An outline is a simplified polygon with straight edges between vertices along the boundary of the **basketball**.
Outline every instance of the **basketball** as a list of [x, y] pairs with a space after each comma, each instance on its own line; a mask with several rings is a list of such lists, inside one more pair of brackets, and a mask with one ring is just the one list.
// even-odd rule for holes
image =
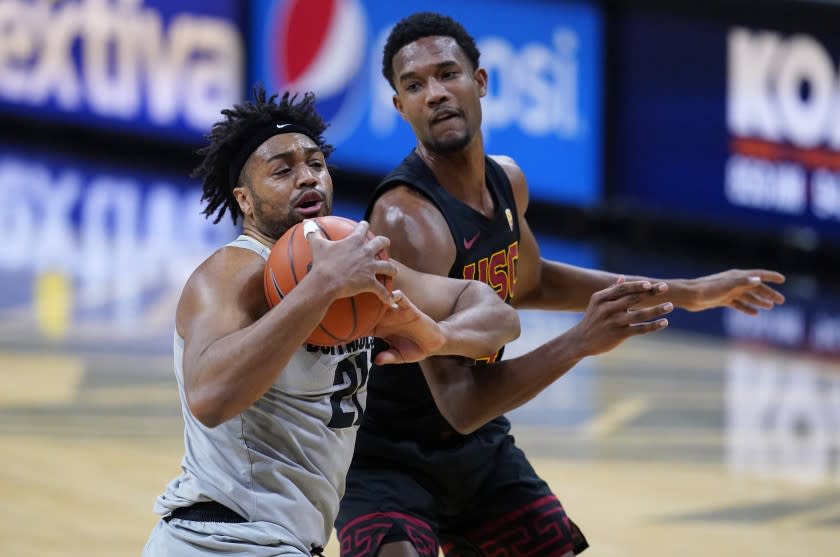
[[[337, 299], [332, 303], [320, 324], [307, 339], [308, 343], [320, 346], [332, 346], [347, 343], [370, 334], [388, 308], [374, 293], [364, 292], [351, 297]], [[264, 288], [269, 307], [274, 307], [301, 281], [311, 268], [312, 258], [308, 242], [305, 237], [302, 223], [298, 223], [285, 232], [275, 243], [271, 250], [264, 271]], [[357, 224], [352, 220], [336, 216], [325, 216], [312, 219], [327, 240], [339, 240], [350, 234]], [[387, 288], [391, 291], [391, 277], [379, 278]], [[388, 260], [385, 250], [376, 255], [378, 259]], [[368, 240], [374, 236], [368, 231]]]

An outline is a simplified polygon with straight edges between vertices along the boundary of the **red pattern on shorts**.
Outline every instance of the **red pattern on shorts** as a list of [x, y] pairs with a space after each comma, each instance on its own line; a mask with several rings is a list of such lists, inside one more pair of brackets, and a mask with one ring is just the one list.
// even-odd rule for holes
[[[477, 546], [485, 557], [561, 557], [574, 549], [575, 545], [574, 535], [577, 529], [572, 526], [562, 506], [555, 496], [549, 495], [536, 500], [529, 504], [466, 534], [466, 538]], [[447, 542], [442, 545], [446, 557], [457, 557], [474, 556], [474, 550], [459, 548], [457, 542]], [[559, 521], [557, 515], [562, 515]]]
[[421, 557], [437, 557], [439, 544], [434, 532], [426, 522], [413, 516], [397, 512], [378, 512], [357, 517], [345, 525], [338, 533], [338, 537], [340, 544], [340, 553], [342, 557], [373, 557], [378, 550], [384, 537], [396, 526], [402, 529]]

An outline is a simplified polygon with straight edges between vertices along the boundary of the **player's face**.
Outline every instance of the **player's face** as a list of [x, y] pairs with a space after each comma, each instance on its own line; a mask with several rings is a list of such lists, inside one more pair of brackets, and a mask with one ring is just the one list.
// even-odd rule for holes
[[480, 98], [486, 94], [487, 75], [484, 69], [474, 69], [454, 38], [443, 36], [423, 37], [402, 47], [393, 58], [393, 65], [396, 90], [393, 100], [395, 106], [411, 126], [418, 140], [430, 151], [441, 153], [450, 153], [463, 149], [481, 129], [481, 109]]
[[323, 154], [313, 140], [303, 134], [290, 133], [273, 136], [260, 145], [249, 158], [243, 170], [246, 187], [234, 189], [241, 191], [236, 195], [246, 219], [250, 218], [256, 228], [270, 238], [277, 239], [290, 227], [305, 219], [331, 214], [333, 185]]

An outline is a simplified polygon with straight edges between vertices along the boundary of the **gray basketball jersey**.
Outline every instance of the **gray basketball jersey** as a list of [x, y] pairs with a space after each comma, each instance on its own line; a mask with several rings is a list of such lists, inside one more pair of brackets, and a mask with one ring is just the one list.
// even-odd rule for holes
[[[164, 516], [176, 508], [210, 500], [223, 504], [252, 522], [263, 522], [266, 528], [277, 531], [278, 541], [296, 546], [308, 552], [314, 546], [323, 546], [327, 543], [345, 486], [345, 477], [353, 452], [356, 434], [366, 404], [369, 350], [372, 344], [372, 338], [363, 338], [350, 344], [330, 348], [307, 345], [300, 347], [274, 384], [255, 404], [238, 416], [214, 428], [207, 428], [193, 417], [186, 402], [182, 367], [184, 343], [176, 331], [174, 341], [174, 364], [185, 426], [182, 472], [156, 501], [155, 512]], [[269, 249], [252, 238], [243, 235], [227, 245], [251, 250], [267, 258]]]

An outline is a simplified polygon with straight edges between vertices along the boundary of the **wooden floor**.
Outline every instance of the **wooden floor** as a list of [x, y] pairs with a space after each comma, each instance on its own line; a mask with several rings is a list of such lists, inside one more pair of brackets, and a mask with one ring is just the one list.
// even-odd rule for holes
[[[707, 336], [667, 331], [654, 338], [634, 339], [606, 357], [588, 360], [533, 401], [511, 415], [517, 439], [590, 540], [590, 557], [745, 555], [831, 557], [840, 555], [840, 375], [837, 363], [769, 349], [741, 346]], [[177, 471], [182, 450], [182, 427], [165, 332], [149, 336], [139, 347], [128, 332], [95, 330], [63, 343], [30, 340], [35, 321], [21, 308], [6, 308], [5, 337], [8, 341], [0, 354], [0, 444], [3, 456], [0, 472], [0, 555], [13, 557], [126, 557], [139, 555], [156, 518], [151, 510], [154, 498]], [[527, 341], [511, 347], [512, 354], [529, 347], [548, 334], [542, 314], [525, 314]], [[105, 336], [117, 350], [94, 340]], [[339, 555], [333, 540], [326, 555]]]

